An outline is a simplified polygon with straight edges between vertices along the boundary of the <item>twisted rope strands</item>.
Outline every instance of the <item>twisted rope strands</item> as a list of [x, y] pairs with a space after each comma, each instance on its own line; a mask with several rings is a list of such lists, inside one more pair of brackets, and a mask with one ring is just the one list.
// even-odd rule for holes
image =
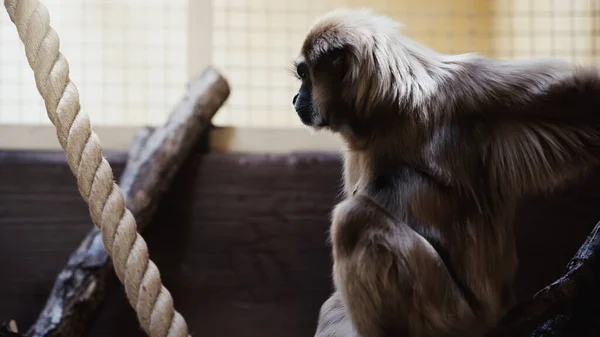
[[116, 274], [125, 287], [125, 291], [130, 304], [136, 310], [140, 324], [146, 333], [152, 337], [188, 337], [187, 324], [181, 315], [174, 309], [173, 300], [169, 292], [162, 284], [159, 271], [155, 264], [149, 259], [147, 246], [143, 238], [138, 234], [136, 221], [125, 205], [124, 195], [118, 185], [114, 182], [112, 169], [104, 157], [98, 137], [91, 128], [89, 116], [80, 110], [79, 93], [74, 83], [70, 80], [68, 62], [59, 50], [60, 42], [57, 33], [50, 25], [48, 9], [37, 0], [5, 0], [4, 3], [11, 20], [17, 28], [18, 34], [24, 45], [27, 59], [33, 71], [37, 88], [44, 100], [49, 119], [56, 128], [59, 142], [67, 154], [67, 159], [71, 170], [77, 179], [79, 193], [88, 204], [92, 221], [101, 231], [105, 249], [113, 261]]

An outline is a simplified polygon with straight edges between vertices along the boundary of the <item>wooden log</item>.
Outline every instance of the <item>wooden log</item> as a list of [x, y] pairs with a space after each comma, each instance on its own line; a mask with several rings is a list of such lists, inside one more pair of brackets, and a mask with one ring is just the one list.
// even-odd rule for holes
[[600, 325], [595, 317], [600, 313], [600, 290], [597, 285], [600, 280], [600, 262], [598, 258], [600, 251], [600, 222], [598, 222], [585, 241], [568, 264], [564, 275], [534, 295], [531, 300], [518, 304], [502, 319], [498, 327], [489, 333], [488, 337], [551, 336], [574, 336], [583, 337], [600, 335]]
[[[166, 124], [155, 129], [145, 127], [139, 131], [132, 142], [127, 163], [119, 183], [125, 195], [127, 206], [135, 217], [140, 231], [148, 224], [164, 191], [168, 188], [173, 178], [201, 136], [211, 125], [211, 120], [230, 94], [230, 88], [225, 78], [221, 76], [217, 70], [209, 67], [188, 84], [186, 94], [174, 108]], [[105, 297], [107, 277], [114, 274], [112, 264], [103, 247], [100, 231], [94, 227], [71, 255], [66, 265], [58, 275], [45, 306], [34, 323], [25, 335], [31, 337], [47, 337], [51, 336], [74, 337], [81, 337], [89, 327]], [[0, 327], [0, 337], [17, 335], [5, 328]]]

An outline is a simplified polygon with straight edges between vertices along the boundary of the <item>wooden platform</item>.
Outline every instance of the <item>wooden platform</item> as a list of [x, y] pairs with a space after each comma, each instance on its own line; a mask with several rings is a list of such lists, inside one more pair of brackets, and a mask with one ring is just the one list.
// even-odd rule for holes
[[[330, 252], [326, 241], [329, 213], [339, 194], [341, 164], [335, 153], [312, 153], [267, 155], [222, 153], [212, 153], [205, 155], [197, 154], [188, 160], [164, 199], [153, 222], [143, 234], [149, 245], [152, 258], [160, 268], [164, 284], [172, 292], [177, 308], [187, 319], [192, 335], [226, 337], [304, 337], [313, 335], [319, 307], [330, 293]], [[0, 320], [14, 318], [23, 329], [31, 324], [42, 307], [56, 275], [68, 256], [91, 227], [87, 208], [77, 192], [75, 181], [61, 152], [0, 151]], [[528, 296], [560, 274], [571, 256], [600, 217], [600, 171], [577, 185], [548, 197], [527, 200], [522, 203], [516, 223], [521, 265], [518, 282], [519, 297]], [[113, 276], [110, 295], [89, 336], [144, 336], [118, 282]], [[107, 157], [117, 174], [123, 169], [125, 153], [108, 153]]]

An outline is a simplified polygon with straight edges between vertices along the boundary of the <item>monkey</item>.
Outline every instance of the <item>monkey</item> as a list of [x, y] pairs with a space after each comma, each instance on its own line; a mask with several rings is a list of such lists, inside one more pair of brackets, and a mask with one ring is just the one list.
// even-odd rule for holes
[[516, 302], [513, 286], [518, 261], [512, 224], [519, 198], [527, 194], [549, 192], [582, 177], [598, 165], [600, 144], [600, 80], [598, 69], [551, 58], [505, 60], [485, 57], [477, 53], [449, 54], [441, 53], [403, 34], [401, 23], [369, 9], [338, 9], [325, 14], [312, 23], [302, 43], [300, 53], [293, 63], [293, 71], [301, 86], [291, 101], [298, 117], [308, 129], [335, 133], [343, 140], [342, 200], [332, 208], [329, 239], [332, 249], [332, 295], [320, 306], [315, 337], [477, 337], [489, 331]]

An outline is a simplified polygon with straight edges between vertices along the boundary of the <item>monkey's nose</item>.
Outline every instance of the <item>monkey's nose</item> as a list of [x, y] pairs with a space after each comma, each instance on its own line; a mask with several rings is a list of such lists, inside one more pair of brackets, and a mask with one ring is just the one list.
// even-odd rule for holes
[[293, 98], [293, 104], [294, 106], [297, 99], [299, 94], [297, 92]]

